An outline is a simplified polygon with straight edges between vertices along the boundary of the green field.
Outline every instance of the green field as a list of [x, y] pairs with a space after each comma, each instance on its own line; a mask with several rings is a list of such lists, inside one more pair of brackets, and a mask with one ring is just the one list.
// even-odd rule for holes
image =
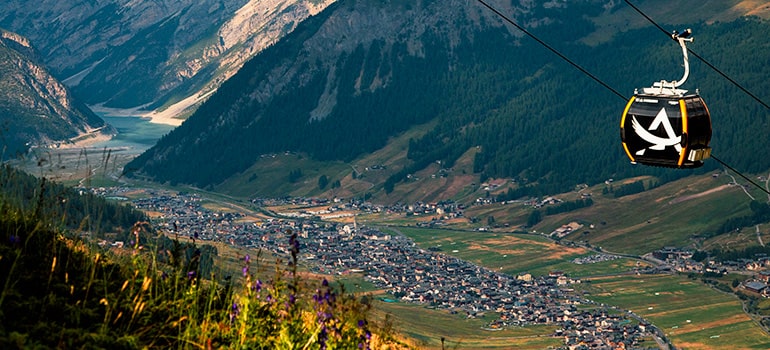
[[568, 247], [559, 245], [548, 239], [538, 235], [434, 229], [429, 229], [410, 227], [391, 227], [384, 229], [396, 233], [401, 233], [411, 238], [423, 249], [440, 249], [440, 253], [450, 255], [499, 272], [514, 275], [527, 272], [536, 275], [545, 275], [552, 271], [561, 271], [571, 276], [576, 277], [616, 274], [632, 271], [636, 266], [636, 261], [631, 259], [621, 259], [593, 264], [578, 265], [571, 262], [574, 258], [597, 254], [585, 248], [579, 247]]
[[388, 314], [395, 325], [395, 330], [401, 335], [413, 340], [413, 345], [420, 349], [442, 349], [441, 338], [445, 338], [444, 348], [449, 349], [544, 349], [563, 345], [562, 339], [550, 337], [557, 327], [553, 326], [535, 326], [497, 330], [491, 330], [485, 329], [486, 324], [493, 319], [494, 314], [490, 314], [486, 317], [475, 319], [467, 319], [464, 313], [452, 314], [446, 310], [432, 310], [419, 305], [377, 301], [374, 305], [379, 314], [383, 319]]
[[[576, 242], [588, 242], [592, 245], [613, 252], [641, 255], [668, 246], [689, 246], [702, 240], [696, 237], [714, 233], [728, 218], [750, 214], [749, 205], [751, 199], [740, 186], [731, 185], [732, 177], [722, 174], [706, 174], [664, 184], [658, 187], [636, 194], [615, 198], [613, 193], [602, 193], [612, 188], [617, 189], [625, 184], [641, 181], [648, 186], [657, 179], [647, 176], [616, 181], [610, 184], [600, 183], [584, 189], [555, 195], [559, 200], [570, 201], [581, 199], [581, 195], [591, 195], [593, 206], [573, 211], [546, 216], [544, 208], [539, 209], [543, 215], [542, 221], [534, 226], [527, 228], [527, 232], [549, 233], [565, 224], [576, 222], [583, 224], [582, 228], [567, 236], [562, 240]], [[505, 205], [494, 205], [472, 206], [466, 210], [465, 216], [479, 218], [475, 226], [480, 228], [489, 217], [494, 217], [496, 223], [508, 225], [513, 228], [522, 228], [529, 216], [535, 209], [523, 203], [510, 203]], [[738, 243], [743, 246], [757, 243], [756, 237], [752, 240], [753, 227], [746, 229], [746, 241]], [[761, 198], [765, 195], [754, 188], [747, 188], [754, 198]], [[733, 242], [730, 247], [736, 247]]]
[[750, 318], [742, 310], [740, 301], [737, 297], [713, 290], [699, 281], [691, 280], [681, 276], [659, 275], [642, 275], [591, 279], [589, 283], [580, 284], [575, 288], [589, 292], [588, 298], [597, 302], [615, 306], [631, 311], [643, 317], [664, 331], [675, 346], [685, 348], [710, 349], [770, 349], [770, 337]]

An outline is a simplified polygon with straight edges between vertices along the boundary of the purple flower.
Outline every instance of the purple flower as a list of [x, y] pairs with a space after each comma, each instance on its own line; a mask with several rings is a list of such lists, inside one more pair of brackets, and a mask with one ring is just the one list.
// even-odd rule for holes
[[365, 320], [359, 320], [358, 322], [358, 326], [359, 328], [363, 328], [365, 326], [366, 322]]
[[328, 280], [324, 278], [322, 282], [322, 284], [324, 287], [328, 287], [329, 285], [329, 284]]
[[187, 276], [189, 279], [193, 279], [195, 277], [196, 273], [194, 270], [193, 271], [189, 271], [187, 274]]
[[231, 323], [236, 319], [239, 314], [239, 309], [237, 303], [238, 302], [233, 302], [231, 314], [230, 312], [230, 321]]
[[249, 268], [250, 267], [246, 266], [242, 268], [243, 275], [245, 278], [248, 274]]
[[246, 264], [247, 262], [247, 264], [250, 263], [250, 255], [248, 254], [246, 254], [244, 258]]
[[261, 280], [257, 279], [252, 286], [252, 291], [256, 292], [260, 292], [262, 287], [262, 283]]

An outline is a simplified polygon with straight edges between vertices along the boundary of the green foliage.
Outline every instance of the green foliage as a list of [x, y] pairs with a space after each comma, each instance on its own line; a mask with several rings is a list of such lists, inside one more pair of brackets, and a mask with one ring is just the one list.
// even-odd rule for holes
[[83, 190], [77, 190], [43, 179], [39, 179], [4, 164], [0, 168], [0, 199], [6, 204], [32, 214], [36, 219], [57, 227], [80, 231], [91, 232], [99, 236], [107, 232], [117, 232], [120, 238], [124, 238], [129, 232], [124, 228], [131, 227], [134, 223], [148, 220], [143, 213], [129, 206], [112, 202]]
[[622, 185], [617, 188], [611, 190], [613, 194], [614, 198], [618, 198], [629, 195], [640, 193], [645, 191], [644, 181], [637, 181], [632, 183]]
[[542, 221], [542, 216], [543, 218], [542, 212], [538, 210], [534, 210], [528, 217], [527, 221], [527, 225], [528, 227], [532, 227]]
[[590, 197], [585, 199], [579, 199], [574, 201], [566, 202], [553, 206], [547, 207], [545, 211], [545, 215], [553, 215], [566, 212], [572, 211], [583, 208], [593, 205], [593, 201]]
[[694, 251], [692, 256], [691, 259], [698, 262], [701, 262], [708, 258], [708, 252], [699, 250], [695, 250], [697, 251]]
[[716, 261], [722, 262], [723, 261], [736, 261], [744, 258], [748, 259], [763, 255], [770, 255], [770, 247], [760, 246], [751, 246], [740, 250], [727, 250], [715, 249], [709, 252], [709, 255]]
[[329, 180], [327, 176], [325, 175], [321, 175], [318, 180], [318, 186], [320, 190], [324, 190], [327, 186], [329, 182]]
[[751, 201], [750, 207], [752, 214], [747, 216], [737, 217], [727, 219], [712, 236], [728, 233], [741, 228], [750, 226], [770, 221], [770, 204], [756, 201]]
[[[290, 263], [288, 268], [281, 268], [280, 261], [272, 278], [263, 282], [261, 262], [246, 255], [243, 260], [242, 279], [202, 279], [204, 247], [198, 247], [188, 258], [189, 247], [149, 231], [146, 223], [137, 223], [130, 231], [135, 239], [133, 245], [113, 251], [103, 251], [77, 236], [50, 226], [29, 211], [15, 206], [3, 196], [0, 202], [0, 318], [0, 348], [104, 348], [116, 349], [169, 348], [318, 349], [329, 348], [350, 349], [375, 347], [391, 344], [390, 348], [398, 348], [387, 333], [372, 333], [376, 328], [368, 316], [370, 306], [324, 280], [318, 285], [302, 280], [297, 271], [297, 257], [300, 245], [295, 234], [289, 233]], [[7, 184], [3, 189], [20, 187]], [[40, 181], [41, 193], [46, 183]]]
[[290, 171], [289, 175], [288, 176], [288, 180], [290, 183], [294, 183], [298, 181], [303, 175], [303, 173], [301, 169], [297, 168], [297, 169]]

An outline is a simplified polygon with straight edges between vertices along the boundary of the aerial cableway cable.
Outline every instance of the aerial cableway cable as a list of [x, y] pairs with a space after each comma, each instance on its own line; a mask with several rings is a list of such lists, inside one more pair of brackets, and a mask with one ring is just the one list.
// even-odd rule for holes
[[[541, 45], [578, 70], [620, 98], [626, 101], [627, 97], [622, 94], [612, 87], [584, 68], [573, 61], [556, 49], [530, 32], [507, 16], [483, 0], [476, 0], [480, 3], [501, 18]], [[691, 50], [687, 49], [694, 56], [699, 59], [717, 72], [723, 77], [735, 85], [745, 93], [770, 110], [770, 105], [765, 103], [749, 91], [716, 67]], [[731, 170], [763, 192], [770, 195], [770, 191], [764, 188], [728, 164], [711, 154], [711, 158], [727, 168]], [[623, 0], [668, 36], [671, 37], [671, 34], [627, 0]]]
[[549, 50], [584, 74], [588, 76], [601, 85], [622, 99], [627, 100], [625, 96], [579, 65], [545, 42], [540, 39], [508, 17], [503, 14], [493, 7], [482, 0], [477, 1], [496, 14], [504, 20]]
[[[691, 49], [687, 48], [688, 52], [701, 61], [717, 73], [737, 87], [757, 102], [764, 106], [766, 109], [770, 109], [770, 106], [735, 80], [719, 69], [714, 65], [698, 54]], [[624, 0], [626, 4], [627, 4], [667, 36], [671, 37], [671, 33], [665, 29], [640, 9], [628, 0]]]

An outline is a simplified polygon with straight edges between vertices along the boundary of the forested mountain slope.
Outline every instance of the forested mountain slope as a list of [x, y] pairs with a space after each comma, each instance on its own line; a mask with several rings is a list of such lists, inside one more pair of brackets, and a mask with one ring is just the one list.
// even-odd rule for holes
[[[419, 3], [362, 1], [341, 1], [304, 23], [293, 33], [249, 62], [187, 121], [128, 166], [126, 171], [159, 180], [212, 187], [250, 168], [264, 153], [298, 151], [317, 160], [349, 161], [385, 146], [390, 138], [422, 123], [433, 122], [431, 130], [409, 142], [408, 162], [387, 168], [391, 178], [374, 186], [389, 192], [410, 174], [438, 161], [450, 170], [457, 159], [469, 149], [478, 148], [472, 171], [483, 177], [517, 177], [521, 183], [536, 183], [542, 190], [557, 191], [582, 183], [595, 183], [607, 178], [652, 173], [666, 180], [693, 173], [628, 165], [618, 138], [619, 117], [626, 101], [573, 68], [474, 1], [424, 1]], [[566, 3], [526, 4], [501, 9], [628, 98], [635, 89], [651, 85], [653, 81], [678, 79], [681, 75], [681, 51], [656, 28], [631, 23], [601, 40], [586, 40], [608, 25], [601, 20], [625, 11], [624, 5], [590, 1]], [[767, 130], [767, 110], [703, 64], [693, 60], [692, 75], [685, 88], [700, 89], [711, 110], [715, 133], [712, 143], [715, 154], [748, 172], [770, 168], [770, 160], [746, 150], [768, 149], [768, 141], [757, 130]], [[770, 30], [768, 23], [758, 18], [740, 18], [727, 22], [678, 22], [664, 25], [677, 28], [693, 27], [697, 40], [691, 47], [752, 91], [768, 91], [766, 58], [770, 53], [761, 40]], [[717, 166], [713, 161], [698, 171], [707, 171]], [[698, 17], [693, 12], [681, 19]]]
[[6, 159], [24, 153], [31, 147], [65, 144], [80, 137], [114, 133], [114, 129], [106, 124], [80, 101], [74, 98], [68, 88], [53, 77], [39, 61], [39, 56], [29, 40], [17, 34], [0, 29], [0, 128], [0, 146], [3, 150], [0, 159]]

